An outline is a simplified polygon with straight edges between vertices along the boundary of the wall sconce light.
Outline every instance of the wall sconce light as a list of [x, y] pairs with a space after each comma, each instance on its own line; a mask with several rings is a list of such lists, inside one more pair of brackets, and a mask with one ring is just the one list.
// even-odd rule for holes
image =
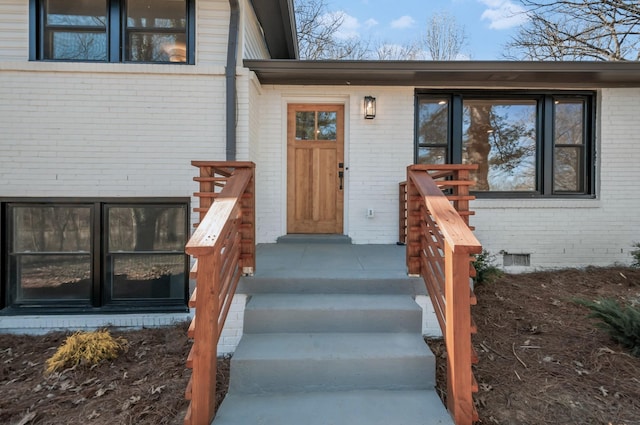
[[374, 119], [376, 115], [376, 98], [371, 96], [365, 96], [364, 99], [364, 118], [367, 119]]

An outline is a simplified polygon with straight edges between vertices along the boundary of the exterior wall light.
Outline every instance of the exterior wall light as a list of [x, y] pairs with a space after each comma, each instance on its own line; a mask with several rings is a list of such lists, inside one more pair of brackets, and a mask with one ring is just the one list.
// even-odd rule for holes
[[374, 119], [376, 115], [376, 98], [371, 96], [365, 96], [364, 99], [364, 118], [367, 119]]

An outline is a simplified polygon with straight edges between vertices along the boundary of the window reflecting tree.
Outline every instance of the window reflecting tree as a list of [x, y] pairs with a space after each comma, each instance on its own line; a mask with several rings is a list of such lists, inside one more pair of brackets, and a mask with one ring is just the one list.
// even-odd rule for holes
[[518, 104], [511, 101], [489, 100], [465, 101], [464, 108], [463, 162], [479, 165], [475, 173], [476, 185], [473, 189], [481, 191], [536, 191], [536, 101], [524, 101]]

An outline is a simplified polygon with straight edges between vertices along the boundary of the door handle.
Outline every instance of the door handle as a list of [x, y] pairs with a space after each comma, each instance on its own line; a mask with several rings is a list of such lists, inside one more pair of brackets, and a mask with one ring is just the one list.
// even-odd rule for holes
[[343, 190], [343, 186], [344, 172], [342, 171], [338, 171], [338, 176], [340, 180], [339, 190]]

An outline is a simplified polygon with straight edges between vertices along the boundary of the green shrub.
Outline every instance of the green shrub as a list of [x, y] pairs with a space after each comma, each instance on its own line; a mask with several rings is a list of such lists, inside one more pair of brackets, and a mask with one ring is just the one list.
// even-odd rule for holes
[[593, 312], [588, 317], [599, 319], [601, 322], [597, 325], [606, 331], [612, 339], [629, 349], [634, 356], [640, 357], [640, 308], [631, 306], [631, 305], [624, 307], [615, 300], [611, 299], [600, 299], [596, 301], [590, 301], [577, 299], [575, 302], [588, 308]]
[[473, 265], [476, 271], [476, 276], [474, 280], [474, 284], [490, 283], [501, 277], [503, 275], [503, 271], [494, 264], [495, 260], [495, 255], [491, 255], [487, 250], [483, 250], [482, 253], [474, 255], [476, 261], [473, 261]]
[[632, 267], [640, 268], [640, 243], [636, 241], [632, 246], [638, 249], [633, 250], [630, 252], [632, 256], [634, 259], [634, 263], [631, 264]]

